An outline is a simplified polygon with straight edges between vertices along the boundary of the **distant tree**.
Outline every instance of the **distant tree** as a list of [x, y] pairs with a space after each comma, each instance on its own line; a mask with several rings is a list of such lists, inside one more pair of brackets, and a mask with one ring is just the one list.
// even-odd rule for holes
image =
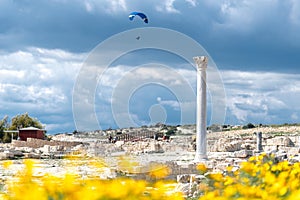
[[8, 116], [7, 115], [5, 116], [4, 117], [1, 121], [0, 119], [0, 129], [4, 129], [3, 130], [8, 128], [9, 127], [8, 120]]
[[157, 123], [153, 126], [156, 127], [164, 127], [166, 125], [160, 122]]
[[0, 121], [0, 139], [3, 143], [3, 138], [5, 134], [4, 131], [4, 130], [8, 129], [8, 125], [9, 127], [8, 122], [8, 116], [3, 116], [5, 117], [1, 120]]
[[243, 126], [243, 129], [248, 129], [255, 128], [255, 125], [251, 124], [253, 123], [248, 123], [248, 124]]
[[0, 138], [1, 142], [4, 135], [4, 129], [3, 131], [2, 127], [0, 127]]
[[34, 127], [42, 129], [42, 124], [35, 118], [30, 117], [28, 114], [29, 113], [23, 113], [25, 114], [17, 115], [11, 119], [11, 126], [8, 128], [11, 130], [18, 130], [19, 128]]
[[175, 134], [175, 130], [173, 129], [168, 130], [165, 134], [168, 135], [174, 135]]
[[11, 141], [11, 134], [6, 132], [5, 132], [2, 138], [1, 139], [3, 143], [10, 143]]
[[168, 126], [164, 124], [161, 125], [161, 130], [168, 130]]
[[211, 126], [207, 127], [207, 129], [212, 131], [213, 132], [217, 132], [222, 131], [222, 126], [218, 124], [212, 124]]
[[222, 129], [225, 129], [230, 128], [230, 125], [223, 124], [222, 127]]
[[45, 135], [45, 140], [51, 141], [50, 140], [52, 139], [51, 136]]

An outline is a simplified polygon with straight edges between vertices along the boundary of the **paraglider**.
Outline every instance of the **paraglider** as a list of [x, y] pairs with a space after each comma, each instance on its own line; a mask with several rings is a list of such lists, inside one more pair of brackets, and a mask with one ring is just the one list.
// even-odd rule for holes
[[146, 15], [144, 13], [138, 12], [132, 12], [131, 14], [130, 12], [129, 19], [132, 21], [135, 17], [136, 16], [138, 15], [145, 23], [148, 23], [148, 19]]

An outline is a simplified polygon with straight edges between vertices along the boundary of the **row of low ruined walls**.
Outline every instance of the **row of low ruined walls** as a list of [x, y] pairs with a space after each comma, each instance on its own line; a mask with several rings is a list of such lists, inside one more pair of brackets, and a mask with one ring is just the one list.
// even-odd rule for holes
[[32, 138], [27, 138], [27, 141], [23, 141], [15, 140], [12, 141], [12, 145], [15, 147], [25, 147], [38, 148], [42, 147], [46, 145], [53, 146], [60, 146], [69, 147], [76, 146], [80, 144], [82, 144], [82, 142], [77, 142], [59, 141], [51, 141], [38, 139]]

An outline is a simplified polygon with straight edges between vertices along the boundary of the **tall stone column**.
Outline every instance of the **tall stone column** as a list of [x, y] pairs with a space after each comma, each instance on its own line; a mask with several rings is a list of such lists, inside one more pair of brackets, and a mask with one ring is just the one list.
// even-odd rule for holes
[[195, 162], [200, 162], [208, 159], [207, 156], [207, 141], [206, 136], [207, 132], [206, 128], [207, 113], [206, 92], [206, 73], [208, 58], [204, 56], [199, 57], [199, 56], [193, 58], [196, 63], [197, 67], [197, 103], [196, 101], [197, 109], [196, 130], [196, 149]]

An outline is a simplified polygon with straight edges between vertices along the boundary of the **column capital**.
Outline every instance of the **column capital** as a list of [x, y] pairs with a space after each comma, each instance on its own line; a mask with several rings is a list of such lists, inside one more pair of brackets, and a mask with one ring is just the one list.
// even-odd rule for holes
[[197, 56], [192, 58], [194, 59], [194, 60], [196, 64], [198, 69], [205, 69], [207, 68], [208, 58], [205, 56]]

